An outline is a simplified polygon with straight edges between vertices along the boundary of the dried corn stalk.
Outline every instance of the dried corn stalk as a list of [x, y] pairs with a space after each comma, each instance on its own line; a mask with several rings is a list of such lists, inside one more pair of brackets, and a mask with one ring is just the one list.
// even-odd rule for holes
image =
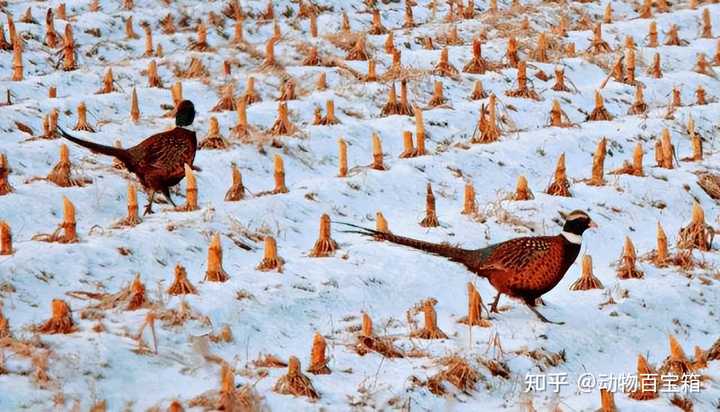
[[555, 83], [552, 87], [552, 90], [559, 91], [570, 92], [570, 90], [565, 84], [564, 68], [561, 66], [555, 66]]
[[666, 34], [666, 40], [664, 44], [667, 46], [682, 46], [687, 45], [687, 41], [683, 40], [680, 40], [679, 35], [679, 28], [676, 24], [672, 24], [669, 30]]
[[127, 216], [119, 222], [118, 221], [118, 226], [134, 226], [142, 222], [142, 219], [138, 215], [137, 190], [135, 184], [129, 184], [127, 194]]
[[458, 70], [454, 66], [449, 63], [449, 55], [448, 48], [446, 47], [441, 50], [440, 58], [438, 62], [433, 69], [432, 73], [436, 75], [453, 77], [458, 74]]
[[13, 47], [12, 68], [13, 70], [12, 77], [12, 81], [22, 81], [24, 78], [23, 72], [22, 49], [19, 42], [15, 42], [15, 44]]
[[270, 130], [270, 134], [275, 136], [280, 135], [290, 135], [294, 134], [297, 130], [295, 126], [291, 122], [289, 118], [287, 103], [281, 101], [278, 105], [278, 116], [276, 120]]
[[186, 203], [183, 205], [176, 208], [177, 211], [194, 211], [198, 209], [198, 193], [197, 182], [191, 167], [187, 163], [184, 166], [186, 185]]
[[327, 88], [326, 72], [322, 72], [320, 74], [319, 72], [316, 82], [316, 90], [319, 91], [325, 91]]
[[76, 124], [73, 129], [77, 131], [84, 131], [94, 133], [95, 129], [87, 122], [87, 108], [84, 102], [81, 102], [78, 106], [77, 110], [78, 114], [78, 119]]
[[130, 118], [132, 122], [136, 124], [139, 122], [140, 118], [140, 112], [139, 108], [137, 92], [135, 87], [133, 87], [131, 95], [131, 101]]
[[71, 175], [72, 164], [69, 159], [69, 151], [67, 145], [61, 143], [59, 154], [59, 161], [54, 166], [45, 179], [61, 187], [83, 186], [91, 182], [89, 179], [81, 178], [77, 178]]
[[435, 227], [439, 226], [438, 218], [437, 218], [435, 198], [433, 193], [431, 184], [429, 183], [427, 184], [426, 199], [426, 216], [420, 221], [420, 226], [425, 227]]
[[530, 189], [526, 177], [521, 175], [517, 179], [516, 185], [516, 189], [514, 193], [511, 198], [512, 200], [517, 201], [525, 201], [534, 199], [534, 195]]
[[528, 88], [527, 79], [527, 65], [525, 61], [520, 61], [517, 65], [517, 78], [518, 88], [514, 90], [506, 91], [505, 95], [512, 97], [516, 97], [529, 98], [535, 100], [540, 100], [540, 97], [537, 92]]
[[430, 101], [428, 102], [428, 106], [432, 107], [436, 107], [445, 104], [447, 100], [443, 94], [443, 88], [442, 83], [439, 79], [434, 82], [433, 96], [432, 94]]
[[549, 45], [546, 33], [540, 32], [538, 36], [536, 47], [530, 54], [530, 58], [535, 61], [546, 63], [550, 61], [548, 54]]
[[654, 21], [652, 21], [649, 26], [647, 39], [648, 37], [647, 46], [645, 47], [654, 48], [658, 47], [658, 38], [657, 23]]
[[345, 60], [365, 61], [369, 59], [369, 55], [367, 49], [365, 36], [359, 36], [355, 44], [351, 50], [350, 50], [346, 56]]
[[72, 318], [70, 307], [65, 301], [58, 299], [53, 299], [51, 304], [52, 312], [51, 318], [44, 323], [36, 327], [35, 329], [38, 333], [49, 334], [67, 334], [75, 332], [77, 329]]
[[645, 274], [636, 267], [637, 256], [634, 245], [629, 237], [626, 237], [625, 240], [623, 253], [619, 260], [618, 265], [617, 274], [620, 279], [635, 279], [642, 278]]
[[370, 352], [375, 352], [389, 358], [403, 358], [404, 354], [393, 346], [392, 338], [380, 337], [374, 335], [372, 321], [367, 313], [363, 313], [361, 330], [358, 336], [358, 341], [355, 348], [357, 353], [363, 356]]
[[589, 53], [595, 54], [611, 52], [612, 50], [607, 42], [603, 40], [602, 33], [602, 27], [601, 23], [596, 23], [593, 29], [593, 38], [590, 45], [587, 50]]
[[640, 381], [645, 384], [639, 385], [627, 395], [631, 398], [637, 400], [648, 400], [657, 398], [660, 385], [658, 373], [651, 367], [644, 356], [638, 355], [636, 371], [637, 369], [636, 375]]
[[488, 97], [487, 93], [485, 93], [482, 82], [481, 80], [475, 80], [472, 91], [470, 97], [471, 100], [480, 100]]
[[202, 52], [211, 52], [215, 50], [208, 44], [207, 39], [207, 28], [203, 22], [198, 24], [196, 31], [197, 36], [197, 40], [193, 41], [192, 39], [190, 42], [190, 50]]
[[679, 384], [683, 381], [683, 377], [694, 372], [694, 368], [692, 364], [685, 354], [680, 344], [674, 336], [670, 334], [669, 338], [670, 350], [670, 355], [665, 359], [658, 372], [663, 378], [663, 382], [674, 383]]
[[399, 114], [400, 108], [397, 97], [396, 90], [394, 82], [388, 92], [388, 100], [381, 110], [380, 116], [387, 116]]
[[657, 244], [656, 249], [652, 255], [651, 261], [658, 267], [664, 267], [668, 265], [669, 260], [669, 256], [667, 238], [666, 234], [660, 222], [657, 222], [656, 239]]
[[588, 180], [588, 185], [595, 186], [603, 186], [605, 183], [604, 176], [604, 162], [606, 155], [606, 148], [607, 142], [606, 138], [602, 138], [599, 142], [593, 157], [592, 168], [592, 175], [589, 181]]
[[673, 165], [675, 156], [675, 149], [671, 142], [670, 133], [667, 128], [663, 128], [660, 139], [657, 140], [655, 146], [656, 152], [655, 154], [657, 166], [668, 169], [674, 169]]
[[273, 194], [288, 193], [289, 191], [285, 183], [285, 174], [284, 163], [283, 159], [280, 155], [276, 154], [274, 158], [274, 176], [275, 186], [272, 192]]
[[[389, 225], [386, 219], [382, 213], [378, 211], [377, 213], [376, 211], [376, 231], [383, 233], [391, 233], [389, 229]], [[376, 236], [376, 240], [383, 240], [378, 236]]]
[[663, 76], [660, 60], [660, 55], [659, 53], [655, 53], [651, 64], [648, 68], [647, 74], [651, 77], [657, 79], [662, 78]]
[[434, 306], [434, 300], [432, 299], [425, 300], [423, 305], [424, 321], [424, 326], [422, 329], [412, 332], [410, 336], [422, 339], [447, 339], [448, 337], [437, 325], [437, 315]]
[[157, 64], [155, 60], [151, 60], [148, 64], [147, 74], [148, 80], [148, 87], [155, 88], [162, 88], [163, 86], [162, 82], [158, 74], [157, 69]]
[[570, 286], [570, 290], [575, 291], [581, 291], [593, 289], [603, 289], [603, 285], [598, 278], [594, 276], [593, 272], [592, 263], [592, 259], [590, 255], [584, 255], [582, 261], [582, 272], [581, 277]]
[[486, 60], [482, 57], [482, 42], [479, 38], [473, 40], [472, 47], [472, 57], [470, 61], [463, 67], [463, 72], [469, 73], [480, 74], [484, 74], [488, 68], [488, 64]]
[[338, 140], [338, 148], [339, 152], [338, 157], [338, 177], [346, 177], [348, 172], [347, 157], [347, 142], [342, 138]]
[[243, 199], [245, 195], [245, 189], [242, 181], [242, 177], [240, 172], [235, 163], [233, 163], [231, 168], [232, 178], [232, 182], [231, 186], [227, 192], [225, 196], [225, 201], [238, 201]]
[[185, 268], [181, 264], [176, 264], [174, 271], [174, 278], [173, 282], [169, 288], [167, 289], [167, 293], [172, 295], [197, 294], [197, 290], [190, 282], [187, 277], [187, 273]]
[[468, 181], [465, 185], [464, 190], [464, 205], [461, 214], [468, 215], [475, 215], [478, 211], [474, 187], [472, 182]]
[[368, 59], [368, 72], [366, 76], [364, 77], [364, 81], [369, 82], [374, 82], [378, 80], [378, 77], [376, 71], [376, 64], [375, 60], [371, 59]]
[[644, 100], [643, 87], [640, 83], [636, 84], [636, 85], [634, 102], [629, 109], [628, 112], [629, 115], [638, 115], [646, 113], [648, 107]]
[[[0, 255], [12, 255], [14, 251], [12, 244], [12, 236], [11, 229], [8, 223], [4, 220], [0, 220]], [[0, 338], [5, 337], [2, 334], [2, 315], [0, 312]]]
[[211, 110], [213, 112], [219, 112], [226, 111], [235, 110], [234, 83], [229, 83], [224, 86], [220, 99]]
[[519, 62], [518, 47], [518, 43], [517, 39], [513, 36], [511, 36], [508, 41], [505, 56], [507, 62], [507, 66], [512, 68], [516, 68]]
[[272, 390], [280, 394], [307, 397], [311, 399], [317, 399], [320, 397], [318, 393], [314, 388], [309, 378], [301, 372], [300, 363], [297, 357], [291, 356], [288, 362], [288, 373], [277, 380]]
[[706, 92], [704, 88], [700, 85], [699, 85], [695, 92], [696, 98], [696, 104], [699, 105], [706, 105], [707, 103]]
[[372, 155], [373, 159], [372, 163], [370, 167], [376, 170], [386, 170], [383, 160], [382, 144], [380, 138], [377, 133], [373, 133], [372, 140]]
[[73, 36], [72, 27], [70, 24], [66, 24], [64, 29], [63, 48], [63, 58], [64, 56], [63, 69], [65, 71], [72, 71], [77, 69], [76, 55], [75, 44]]
[[337, 119], [335, 118], [334, 107], [334, 100], [326, 100], [326, 115], [320, 119], [320, 121], [316, 124], [323, 125], [333, 125], [342, 123]]
[[327, 365], [327, 362], [325, 354], [327, 345], [324, 337], [316, 332], [313, 338], [311, 353], [311, 363], [307, 370], [307, 372], [318, 375], [330, 374], [331, 372]]
[[552, 103], [550, 114], [550, 120], [549, 125], [552, 127], [561, 127], [565, 128], [575, 126], [570, 120], [567, 114], [562, 110], [560, 106], [560, 102], [555, 98]]
[[248, 137], [250, 130], [248, 125], [246, 108], [247, 104], [244, 98], [239, 98], [236, 104], [237, 122], [235, 126], [231, 129], [231, 134], [237, 138], [242, 139]]
[[490, 143], [499, 140], [501, 134], [497, 124], [496, 105], [496, 96], [491, 93], [487, 106], [483, 104], [481, 107], [480, 116], [475, 130], [471, 139], [471, 143]]
[[9, 164], [6, 156], [4, 153], [0, 153], [0, 196], [5, 195], [14, 191], [13, 187], [10, 185], [8, 177], [10, 172]]
[[[481, 297], [472, 283], [468, 281], [467, 285], [468, 297], [468, 315], [458, 320], [458, 323], [466, 324], [469, 326], [473, 326], [488, 327], [492, 326], [491, 322], [487, 319], [483, 319], [482, 314], [484, 307]], [[485, 309], [486, 313], [487, 309]]]
[[378, 8], [373, 8], [371, 12], [372, 14], [372, 20], [371, 27], [368, 31], [368, 34], [373, 35], [378, 35], [385, 34], [389, 31], [382, 25], [380, 11]]
[[309, 254], [310, 257], [327, 257], [333, 254], [338, 247], [336, 242], [331, 237], [331, 221], [329, 215], [323, 214], [320, 220], [320, 224], [319, 237]]
[[398, 158], [408, 158], [415, 157], [416, 151], [414, 147], [412, 133], [411, 131], [403, 131], [403, 151]]
[[256, 269], [262, 271], [278, 270], [278, 272], [282, 272], [282, 268], [285, 260], [278, 256], [276, 240], [270, 236], [266, 236], [264, 239], [264, 254], [263, 258], [259, 264]]
[[570, 189], [570, 183], [566, 174], [565, 155], [563, 152], [558, 159], [553, 180], [546, 190], [546, 193], [551, 195], [558, 196], [571, 197]]
[[[149, 24], [143, 24], [142, 26], [145, 33], [145, 50], [143, 56], [146, 57], [151, 57], [156, 55], [153, 44], [152, 30]], [[164, 25], [166, 31], [167, 33], [167, 24]], [[170, 19], [170, 23], [172, 26], [172, 19]], [[174, 32], [174, 27], [173, 30]]]
[[692, 217], [691, 222], [688, 226], [681, 228], [678, 237], [677, 247], [681, 249], [692, 249], [696, 248], [702, 251], [707, 251], [711, 250], [713, 238], [715, 233], [713, 228], [709, 225], [705, 223], [704, 211], [698, 202], [694, 202], [692, 210]]
[[607, 110], [604, 105], [604, 101], [602, 96], [599, 90], [595, 90], [595, 106], [591, 113], [587, 117], [586, 121], [609, 121], [613, 119], [613, 117]]
[[198, 145], [200, 149], [226, 149], [229, 144], [223, 137], [220, 133], [218, 120], [215, 116], [211, 116], [209, 120], [209, 128], [207, 136], [201, 141]]
[[282, 70], [282, 66], [276, 61], [275, 54], [274, 50], [275, 44], [278, 40], [274, 38], [270, 38], [266, 43], [265, 48], [265, 56], [262, 65], [260, 66], [260, 70], [267, 71], [273, 71]]
[[222, 267], [222, 250], [219, 233], [214, 233], [212, 236], [210, 245], [208, 249], [207, 268], [205, 280], [212, 282], [224, 282], [228, 280], [229, 276]]
[[696, 59], [696, 63], [694, 69], [695, 72], [715, 78], [718, 77], [717, 76], [712, 68], [710, 63], [707, 60], [707, 56], [703, 53], [698, 53]]

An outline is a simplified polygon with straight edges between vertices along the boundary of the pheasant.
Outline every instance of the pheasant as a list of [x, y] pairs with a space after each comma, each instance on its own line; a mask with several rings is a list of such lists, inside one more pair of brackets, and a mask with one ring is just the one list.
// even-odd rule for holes
[[566, 215], [560, 212], [565, 220], [562, 232], [554, 236], [520, 237], [474, 250], [423, 241], [374, 230], [346, 223], [339, 223], [359, 229], [345, 232], [357, 233], [428, 252], [461, 263], [478, 276], [487, 278], [489, 282], [498, 292], [491, 306], [491, 311], [496, 313], [500, 296], [504, 294], [520, 300], [543, 322], [562, 324], [564, 322], [551, 322], [535, 308], [537, 299], [555, 287], [561, 280], [578, 255], [581, 247], [582, 235], [588, 228], [598, 228], [588, 214], [580, 210], [576, 210]]
[[69, 134], [58, 126], [58, 130], [63, 137], [94, 152], [115, 157], [120, 160], [129, 171], [135, 174], [149, 195], [148, 203], [145, 208], [144, 214], [152, 214], [152, 206], [156, 192], [161, 192], [170, 203], [175, 206], [170, 194], [170, 188], [180, 182], [185, 176], [184, 165], [188, 164], [192, 168], [197, 148], [197, 140], [195, 131], [186, 128], [192, 125], [196, 113], [192, 101], [184, 100], [178, 105], [175, 117], [175, 123], [176, 127], [168, 131], [155, 134], [147, 138], [140, 143], [128, 149], [123, 149], [99, 144], [80, 139]]

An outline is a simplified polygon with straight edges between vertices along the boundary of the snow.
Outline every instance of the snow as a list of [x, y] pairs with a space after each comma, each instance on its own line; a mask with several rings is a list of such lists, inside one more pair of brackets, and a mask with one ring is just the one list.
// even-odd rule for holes
[[[595, 411], [599, 404], [598, 388], [582, 394], [574, 384], [580, 374], [633, 374], [638, 353], [657, 367], [668, 355], [668, 335], [676, 335], [689, 356], [695, 344], [706, 350], [720, 335], [720, 298], [717, 251], [693, 253], [705, 265], [686, 272], [641, 262], [644, 279], [619, 280], [614, 269], [627, 235], [641, 256], [655, 248], [656, 222], [661, 222], [673, 247], [680, 228], [688, 224], [693, 200], [702, 204], [708, 224], [718, 225], [717, 203], [697, 185], [694, 171], [717, 171], [719, 80], [693, 72], [697, 52], [712, 58], [718, 40], [698, 38], [702, 8], [709, 8], [715, 35], [720, 29], [720, 5], [708, 4], [691, 11], [684, 2], [674, 5], [671, 13], [656, 15], [660, 45], [670, 24], [677, 24], [688, 46], [644, 48], [649, 19], [639, 19], [630, 2], [612, 2], [616, 23], [603, 25], [603, 37], [615, 49], [631, 34], [637, 43], [638, 78], [645, 86], [648, 117], [626, 116], [635, 88], [612, 80], [601, 91], [613, 122], [584, 122], [594, 103], [594, 93], [608, 71], [581, 56], [547, 64], [530, 62], [529, 76], [542, 101], [505, 97], [505, 91], [515, 87], [515, 69], [502, 69], [482, 75], [461, 74], [456, 80], [426, 74], [409, 82], [410, 100], [424, 107], [438, 78], [451, 108], [424, 110], [429, 156], [401, 160], [402, 130], [415, 130], [414, 119], [402, 116], [379, 117], [389, 84], [358, 82], [336, 68], [300, 66], [299, 43], [317, 44], [321, 56], [345, 56], [322, 35], [339, 32], [342, 10], [347, 10], [353, 31], [365, 30], [371, 21], [363, 2], [318, 1], [334, 8], [317, 18], [321, 38], [310, 39], [308, 21], [280, 16], [287, 6], [297, 12], [297, 3], [273, 1], [283, 32], [275, 57], [298, 82], [299, 99], [288, 102], [292, 122], [302, 130], [297, 136], [280, 138], [283, 148], [235, 142], [229, 150], [201, 150], [195, 159], [201, 211], [176, 213], [162, 204], [137, 227], [117, 229], [112, 224], [125, 216], [128, 176], [111, 168], [112, 160], [61, 140], [32, 140], [15, 127], [16, 120], [40, 133], [43, 117], [57, 107], [61, 127], [73, 127], [78, 103], [85, 102], [96, 133], [72, 133], [106, 145], [120, 139], [125, 148], [173, 125], [160, 104], [171, 104], [170, 89], [147, 88], [142, 21], [151, 22], [155, 44], [162, 44], [166, 57], [155, 59], [166, 88], [174, 83], [173, 68], [186, 68], [191, 56], [200, 58], [212, 74], [207, 78], [182, 80], [184, 97], [196, 105], [198, 138], [205, 136], [210, 116], [216, 116], [226, 139], [237, 118], [234, 112], [210, 113], [227, 81], [235, 81], [238, 95], [250, 74], [263, 101], [247, 107], [249, 123], [258, 130], [269, 129], [276, 117], [279, 76], [257, 70], [261, 62], [227, 45], [234, 25], [228, 18], [224, 30], [208, 29], [208, 40], [215, 53], [188, 52], [198, 18], [206, 21], [210, 10], [220, 15], [225, 2], [137, 1], [132, 11], [123, 10], [119, 1], [100, 1], [101, 12], [88, 12], [88, 1], [66, 3], [77, 45], [79, 70], [66, 73], [52, 66], [61, 56], [43, 45], [44, 26], [17, 22], [27, 6], [42, 24], [46, 8], [60, 3], [15, 1], [7, 5], [25, 42], [23, 82], [11, 82], [12, 52], [0, 52], [0, 92], [11, 90], [14, 104], [0, 107], [0, 151], [8, 156], [14, 193], [0, 197], [0, 217], [12, 227], [15, 254], [0, 257], [0, 283], [14, 288], [0, 291], [0, 302], [16, 339], [32, 339], [31, 326], [49, 318], [52, 298], [66, 299], [80, 330], [69, 335], [42, 335], [38, 338], [52, 351], [49, 360], [50, 387], [42, 390], [33, 382], [31, 361], [5, 350], [7, 374], [0, 374], [0, 410], [50, 410], [55, 394], [64, 393], [66, 409], [77, 399], [85, 410], [96, 400], [106, 399], [109, 410], [166, 408], [173, 399], [187, 401], [219, 386], [219, 365], [205, 361], [192, 342], [229, 324], [235, 339], [230, 343], [210, 343], [210, 351], [236, 367], [236, 384], [253, 384], [271, 410], [409, 409], [414, 410], [500, 410], [521, 408], [528, 395], [540, 411], [558, 404], [564, 410]], [[504, 298], [491, 328], [469, 328], [456, 322], [467, 311], [466, 282], [473, 282], [486, 303], [496, 294], [492, 286], [457, 264], [413, 250], [345, 233], [334, 223], [332, 235], [340, 247], [333, 258], [309, 258], [308, 253], [317, 238], [320, 216], [373, 227], [375, 212], [382, 211], [394, 233], [430, 241], [458, 243], [470, 249], [524, 235], [558, 234], [558, 210], [587, 210], [600, 228], [585, 234], [582, 252], [593, 256], [594, 272], [606, 289], [572, 293], [567, 287], [580, 275], [580, 258], [538, 310], [565, 325], [541, 324], [521, 303]], [[182, 301], [211, 321], [211, 326], [192, 320], [179, 327], [157, 326], [159, 354], [136, 355], [135, 335], [149, 311], [107, 310], [101, 334], [92, 330], [97, 321], [80, 319], [80, 311], [94, 302], [67, 296], [71, 290], [116, 292], [127, 286], [139, 272], [150, 299], [176, 309]], [[261, 354], [298, 357], [306, 368], [314, 332], [326, 336], [332, 375], [310, 376], [322, 398], [314, 402], [270, 391], [283, 369], [270, 369], [267, 378], [248, 377], [240, 372]], [[401, 29], [404, 3], [380, 4], [383, 25], [394, 30], [404, 66], [430, 72], [441, 50], [423, 50], [414, 38], [447, 31], [445, 1], [433, 21], [425, 0], [418, 0], [413, 17], [422, 25], [410, 31]], [[463, 394], [447, 383], [449, 395], [437, 396], [411, 383], [411, 375], [423, 380], [441, 370], [434, 359], [452, 353], [467, 359], [484, 378], [472, 392]], [[500, 112], [510, 118], [518, 130], [506, 130], [499, 142], [468, 147], [483, 101], [468, 100], [475, 79], [498, 96]], [[355, 333], [364, 311], [372, 317], [378, 334], [396, 337], [396, 346], [425, 350], [429, 356], [398, 359], [354, 353]], [[691, 115], [705, 141], [703, 162], [682, 162], [673, 170], [654, 167], [654, 141], [668, 127], [679, 159], [693, 151], [685, 125]], [[251, 193], [273, 188], [273, 155], [283, 155], [289, 193], [225, 202], [232, 162], [237, 164]], [[450, 338], [444, 341], [411, 339], [405, 311], [428, 296], [437, 299], [438, 325]], [[529, 2], [531, 27], [545, 32], [562, 11], [576, 22], [578, 9], [600, 17], [605, 4], [571, 3], [572, 7]], [[46, 175], [55, 163], [60, 143], [68, 144], [75, 174], [92, 178], [92, 185], [65, 188], [29, 178]], [[51, 244], [32, 240], [33, 235], [52, 232], [61, 219], [63, 195], [76, 204], [79, 244]], [[263, 245], [242, 233], [272, 233], [286, 262], [283, 273], [257, 271]], [[220, 284], [202, 282], [211, 233], [221, 233], [224, 266], [231, 280]], [[720, 395], [718, 360], [700, 372], [708, 377], [700, 393], [688, 394], [698, 411], [716, 409]], [[480, 18], [456, 22], [465, 46], [449, 46], [450, 62], [460, 70], [471, 56], [471, 39], [487, 26]], [[526, 374], [567, 373], [570, 385], [555, 393], [523, 394]], [[573, 198], [562, 198], [544, 194], [560, 153], [565, 153]], [[594, 148], [601, 137], [608, 138], [605, 187], [593, 187], [579, 181], [589, 177]], [[200, 294], [181, 298], [158, 293], [171, 285], [174, 265], [182, 263]], [[669, 393], [643, 403], [616, 392], [615, 402], [622, 411], [672, 410]], [[646, 177], [607, 174], [631, 158], [636, 142], [644, 143]], [[550, 75], [559, 63], [578, 93], [556, 92], [533, 76], [539, 68]], [[500, 339], [511, 378], [493, 377], [478, 359], [493, 357], [492, 337]], [[427, 182], [433, 185], [441, 228], [421, 228]], [[490, 27], [482, 50], [486, 60], [501, 61], [508, 39]], [[472, 181], [485, 222], [461, 214], [465, 181]], [[272, 32], [272, 23], [245, 22], [246, 39], [261, 51]], [[189, 15], [193, 24], [173, 35], [161, 34], [158, 21], [168, 13]], [[522, 351], [539, 349], [567, 354], [565, 362], [544, 370]], [[577, 128], [547, 128], [550, 105], [556, 97]], [[520, 175], [526, 176], [536, 199], [519, 203], [504, 200]], [[339, 126], [311, 126], [315, 107], [324, 107], [333, 98]], [[367, 38], [381, 75], [391, 64], [382, 35]], [[387, 171], [370, 170], [372, 132], [381, 136]], [[342, 136], [348, 143], [349, 178], [337, 178], [337, 141]], [[683, 104], [670, 121], [664, 117], [673, 87], [681, 87]], [[108, 67], [112, 67], [119, 92], [95, 94]], [[136, 87], [142, 116], [139, 125], [129, 122], [130, 92]], [[644, 73], [655, 52], [660, 53], [664, 78], [654, 80]], [[579, 53], [589, 46], [592, 32], [569, 31]], [[693, 105], [696, 86], [702, 85], [712, 99], [706, 106]], [[132, 14], [139, 40], [125, 40], [124, 20]], [[328, 91], [314, 91], [314, 80], [321, 71], [327, 73]], [[241, 1], [244, 10], [263, 11], [267, 2]], [[231, 78], [222, 75], [222, 61], [235, 60]], [[56, 85], [59, 98], [47, 99], [47, 88]], [[347, 63], [364, 74], [366, 62]], [[534, 47], [537, 32], [521, 40]], [[55, 19], [56, 30], [61, 34], [67, 22]], [[174, 198], [183, 203], [184, 180]], [[233, 238], [253, 247], [250, 251], [237, 247]], [[99, 27], [100, 39], [84, 32]], [[487, 10], [486, 2], [476, 1], [477, 10]], [[611, 295], [617, 304], [602, 305]], [[252, 297], [236, 299], [241, 290]]]

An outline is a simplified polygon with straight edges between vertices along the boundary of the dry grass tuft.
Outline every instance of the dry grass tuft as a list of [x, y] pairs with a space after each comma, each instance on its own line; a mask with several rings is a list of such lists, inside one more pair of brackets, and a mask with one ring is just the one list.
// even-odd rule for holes
[[446, 392], [443, 386], [443, 382], [448, 382], [452, 384], [460, 390], [466, 393], [473, 389], [481, 377], [479, 373], [469, 365], [467, 361], [457, 355], [452, 355], [440, 359], [439, 362], [445, 369], [433, 376], [428, 381], [428, 387], [430, 391], [437, 395], [441, 395]]

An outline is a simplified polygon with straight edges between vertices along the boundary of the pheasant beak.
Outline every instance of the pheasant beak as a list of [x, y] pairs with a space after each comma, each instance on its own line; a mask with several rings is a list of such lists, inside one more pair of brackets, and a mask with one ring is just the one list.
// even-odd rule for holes
[[598, 227], [597, 223], [595, 223], [595, 222], [591, 220], [589, 226], [589, 228], [593, 229], [597, 229]]

